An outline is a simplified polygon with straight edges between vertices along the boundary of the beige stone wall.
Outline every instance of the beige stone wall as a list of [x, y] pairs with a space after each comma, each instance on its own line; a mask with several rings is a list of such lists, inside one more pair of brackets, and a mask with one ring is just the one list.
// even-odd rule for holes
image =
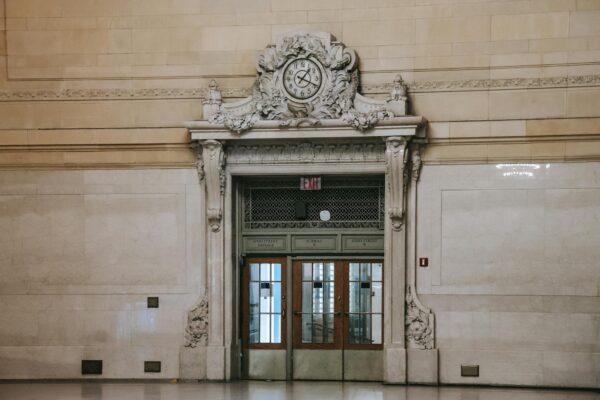
[[[171, 227], [182, 218], [188, 228], [200, 214], [195, 159], [183, 121], [202, 118], [201, 102], [210, 79], [216, 79], [229, 100], [244, 97], [255, 79], [255, 55], [281, 33], [296, 29], [327, 30], [359, 53], [363, 93], [383, 98], [397, 72], [410, 84], [411, 113], [427, 117], [430, 142], [424, 153], [423, 189], [430, 194], [419, 198], [419, 219], [441, 210], [439, 182], [451, 182], [456, 173], [468, 177], [452, 190], [481, 190], [491, 178], [495, 163], [516, 161], [549, 164], [566, 175], [544, 186], [518, 180], [511, 189], [528, 190], [572, 189], [571, 174], [587, 176], [564, 207], [597, 213], [595, 172], [600, 155], [600, 0], [0, 0], [0, 168], [8, 171], [0, 173], [0, 221], [11, 230], [0, 235], [0, 378], [78, 378], [81, 357], [103, 357], [113, 366], [105, 377], [146, 377], [138, 368], [148, 357], [165, 360], [163, 377], [178, 377], [177, 353], [182, 341], [186, 309], [198, 298], [203, 274], [194, 245], [168, 242], [154, 248], [144, 227]], [[436, 283], [431, 274], [456, 271], [452, 264], [433, 261], [431, 270], [419, 270], [418, 283], [423, 302], [437, 313], [442, 383], [465, 383], [457, 374], [459, 363], [482, 363], [482, 378], [467, 383], [587, 386], [599, 387], [597, 264], [590, 264], [579, 277], [570, 277], [562, 265], [552, 264], [545, 292], [536, 287], [538, 276], [549, 272], [539, 265], [521, 264], [513, 257], [508, 281], [519, 288], [472, 281], [475, 277], [450, 275]], [[439, 235], [443, 222], [419, 220], [419, 236], [429, 229], [434, 241], [419, 237], [419, 256], [438, 254], [461, 233], [459, 229], [446, 238]], [[154, 315], [144, 308], [145, 296], [159, 293], [167, 308]], [[152, 275], [146, 275], [140, 260], [152, 261]], [[567, 285], [552, 281], [553, 277], [574, 279]], [[544, 204], [536, 212], [547, 212], [544, 196], [533, 199]], [[465, 271], [477, 275], [480, 267], [471, 264]], [[105, 221], [118, 221], [116, 230], [105, 227]], [[568, 226], [573, 215], [558, 214]], [[527, 211], [528, 199], [514, 206]], [[454, 168], [434, 176], [434, 168]], [[513, 220], [506, 230], [524, 226]], [[575, 172], [568, 162], [583, 163]], [[478, 164], [467, 168], [445, 164]], [[575, 242], [567, 237], [564, 242], [576, 249]], [[113, 251], [109, 264], [102, 256]], [[137, 257], [146, 251], [155, 258]], [[572, 233], [585, 236], [570, 224]], [[587, 242], [590, 255], [597, 250]], [[510, 188], [501, 182], [494, 189]]]
[[[209, 79], [215, 78], [229, 97], [246, 96], [255, 76], [255, 55], [280, 33], [296, 29], [328, 30], [359, 53], [364, 93], [383, 96], [395, 74], [400, 72], [411, 85], [412, 112], [426, 117], [430, 122], [430, 135], [439, 146], [431, 146], [425, 157], [431, 162], [485, 161], [495, 159], [549, 158], [563, 160], [597, 157], [599, 148], [597, 140], [600, 97], [600, 2], [593, 0], [524, 0], [506, 1], [326, 0], [318, 1], [258, 0], [194, 1], [180, 0], [6, 0], [0, 3], [0, 110], [0, 145], [19, 143], [7, 153], [2, 149], [0, 165], [31, 164], [40, 166], [62, 164], [69, 156], [52, 157], [39, 153], [23, 155], [23, 136], [32, 136], [23, 130], [50, 129], [70, 130], [107, 129], [119, 147], [102, 165], [134, 164], [122, 147], [122, 129], [138, 128], [154, 138], [154, 148], [162, 166], [172, 163], [192, 165], [184, 135], [175, 138], [161, 128], [180, 128], [182, 121], [201, 118], [200, 100]], [[582, 147], [561, 143], [564, 135], [587, 141]], [[465, 142], [489, 141], [495, 137], [503, 145], [467, 146]], [[69, 144], [71, 139], [53, 134], [56, 145]], [[48, 143], [29, 140], [29, 146]]]

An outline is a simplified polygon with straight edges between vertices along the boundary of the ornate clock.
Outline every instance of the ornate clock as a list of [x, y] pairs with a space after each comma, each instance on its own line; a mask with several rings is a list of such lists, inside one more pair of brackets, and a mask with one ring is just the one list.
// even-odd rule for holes
[[323, 81], [322, 68], [317, 61], [307, 58], [297, 58], [288, 63], [283, 72], [283, 83], [285, 91], [292, 100], [301, 101], [305, 101], [310, 99], [316, 95], [321, 89]]

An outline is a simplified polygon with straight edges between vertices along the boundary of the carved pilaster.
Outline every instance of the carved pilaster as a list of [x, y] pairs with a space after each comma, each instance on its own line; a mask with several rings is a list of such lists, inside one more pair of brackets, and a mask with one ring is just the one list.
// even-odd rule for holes
[[221, 228], [222, 218], [223, 214], [222, 209], [222, 198], [224, 190], [224, 164], [225, 160], [222, 143], [215, 140], [207, 140], [202, 143], [202, 157], [204, 176], [206, 183], [206, 199], [207, 221], [213, 232], [218, 232]]
[[407, 140], [403, 137], [391, 137], [386, 140], [386, 172], [388, 176], [389, 204], [388, 202], [388, 215], [391, 221], [392, 229], [396, 231], [400, 231], [402, 227], [404, 218], [404, 172], [406, 160], [406, 146]]

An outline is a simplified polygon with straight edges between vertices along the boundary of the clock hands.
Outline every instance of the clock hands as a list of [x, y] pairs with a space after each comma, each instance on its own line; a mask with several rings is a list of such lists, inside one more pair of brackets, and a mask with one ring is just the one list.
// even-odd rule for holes
[[309, 75], [309, 70], [304, 70], [299, 72], [306, 72], [302, 75], [299, 74], [299, 73], [295, 76], [301, 81], [306, 82], [316, 87], [318, 87], [319, 86], [307, 78], [306, 80], [306, 76]]

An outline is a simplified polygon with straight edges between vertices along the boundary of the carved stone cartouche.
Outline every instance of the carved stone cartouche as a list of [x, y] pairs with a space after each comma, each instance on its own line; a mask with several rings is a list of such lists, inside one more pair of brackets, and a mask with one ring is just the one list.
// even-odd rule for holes
[[[216, 113], [205, 109], [205, 117], [212, 123], [222, 125], [234, 132], [240, 134], [250, 129], [260, 120], [280, 120], [280, 127], [295, 127], [300, 125], [299, 121], [308, 121], [312, 125], [317, 125], [319, 120], [328, 119], [341, 119], [358, 130], [365, 131], [376, 125], [379, 121], [394, 117], [393, 107], [400, 110], [396, 103], [401, 102], [405, 105], [405, 100], [380, 101], [357, 96], [359, 77], [356, 53], [339, 42], [332, 40], [331, 35], [322, 33], [303, 33], [288, 35], [274, 45], [270, 45], [259, 55], [257, 65], [258, 77], [253, 87], [251, 96], [238, 102], [220, 104]], [[323, 85], [313, 97], [304, 101], [296, 101], [285, 94], [283, 72], [289, 61], [299, 58], [313, 59], [318, 61], [323, 70]], [[209, 94], [204, 107], [212, 107], [220, 102], [220, 94], [213, 93], [215, 89], [209, 88]], [[405, 115], [405, 110], [399, 115]]]

